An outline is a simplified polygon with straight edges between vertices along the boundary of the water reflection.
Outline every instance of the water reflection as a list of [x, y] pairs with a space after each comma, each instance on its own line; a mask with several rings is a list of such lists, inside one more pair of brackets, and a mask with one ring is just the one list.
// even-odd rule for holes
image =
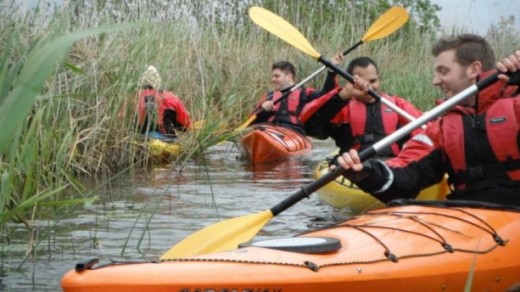
[[293, 159], [269, 163], [255, 164], [246, 164], [244, 168], [244, 172], [250, 173], [252, 182], [262, 181], [269, 181], [280, 186], [288, 186], [295, 187], [308, 180], [309, 177], [306, 175], [307, 161], [301, 158], [295, 158]]
[[[252, 165], [236, 158], [241, 154], [233, 143], [226, 143], [213, 147], [203, 156], [182, 166], [158, 166], [149, 171], [122, 178], [105, 187], [97, 194], [101, 199], [96, 203], [77, 207], [64, 214], [60, 214], [61, 220], [55, 222], [39, 218], [34, 219], [35, 231], [33, 235], [35, 251], [32, 257], [25, 258], [28, 241], [26, 229], [16, 224], [9, 224], [7, 233], [9, 242], [3, 239], [0, 246], [2, 253], [0, 281], [0, 289], [11, 291], [58, 291], [60, 278], [67, 271], [73, 268], [76, 261], [85, 257], [99, 257], [101, 262], [108, 262], [109, 258], [122, 259], [156, 259], [177, 242], [196, 231], [222, 220], [263, 211], [272, 207], [294, 192], [301, 186], [311, 181], [314, 167], [333, 150], [331, 143], [316, 140], [313, 154], [299, 158], [275, 163]], [[316, 197], [310, 196], [271, 220], [256, 238], [293, 235], [303, 231], [340, 218], [330, 207], [319, 202]]]

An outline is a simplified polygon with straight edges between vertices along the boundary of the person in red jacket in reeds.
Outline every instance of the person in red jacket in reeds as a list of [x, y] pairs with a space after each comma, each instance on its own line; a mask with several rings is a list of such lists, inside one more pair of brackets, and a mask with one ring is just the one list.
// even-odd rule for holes
[[[340, 149], [339, 153], [354, 149], [361, 151], [369, 147], [409, 122], [407, 118], [400, 115], [389, 107], [368, 94], [362, 89], [369, 87], [376, 91], [379, 95], [416, 118], [423, 114], [421, 110], [417, 109], [412, 103], [398, 96], [381, 92], [381, 83], [378, 66], [370, 57], [359, 57], [352, 60], [347, 67], [347, 72], [354, 76], [354, 83], [347, 82], [343, 87], [338, 87], [317, 99], [307, 104], [302, 111], [301, 119], [304, 123], [307, 134], [319, 139], [332, 138]], [[396, 157], [405, 141], [400, 141], [399, 143], [394, 143], [377, 154], [382, 158]], [[341, 53], [334, 57], [342, 60]]]
[[[520, 207], [520, 100], [518, 80], [509, 78], [503, 74], [499, 74], [500, 80], [474, 94], [433, 122], [424, 130], [410, 139], [397, 157], [384, 161], [372, 158], [361, 163], [357, 150], [351, 150], [342, 154], [338, 159], [338, 164], [346, 170], [345, 176], [366, 192], [385, 202], [395, 199], [415, 198], [421, 190], [437, 183], [448, 173], [451, 192], [447, 197], [448, 200], [476, 201]], [[520, 72], [520, 49], [496, 64], [493, 49], [483, 37], [472, 34], [462, 34], [452, 37], [443, 38], [436, 42], [432, 49], [432, 53], [435, 58], [433, 84], [441, 89], [445, 98], [439, 102], [453, 98], [471, 86], [497, 72]]]
[[185, 131], [191, 127], [191, 121], [190, 116], [184, 105], [178, 96], [169, 91], [160, 89], [161, 78], [157, 70], [154, 66], [149, 66], [143, 74], [142, 79], [143, 88], [139, 93], [138, 106], [138, 121], [140, 132], [144, 134], [150, 131], [157, 131], [164, 135], [171, 137], [176, 137], [176, 131]]

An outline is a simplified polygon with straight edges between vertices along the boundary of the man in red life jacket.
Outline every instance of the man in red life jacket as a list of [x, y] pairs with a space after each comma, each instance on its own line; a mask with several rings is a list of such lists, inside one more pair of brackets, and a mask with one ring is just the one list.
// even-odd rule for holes
[[[512, 206], [520, 206], [520, 98], [517, 85], [510, 85], [506, 83], [509, 79], [506, 75], [500, 75], [501, 80], [482, 90], [429, 125], [425, 130], [411, 138], [397, 157], [386, 161], [371, 159], [361, 163], [357, 151], [351, 150], [337, 159], [340, 166], [349, 170], [345, 175], [358, 186], [384, 202], [397, 198], [414, 198], [420, 190], [439, 182], [447, 171], [452, 191], [447, 198], [458, 200], [470, 200], [502, 204]], [[447, 100], [480, 80], [496, 72], [494, 52], [485, 39], [474, 34], [463, 34], [453, 37], [440, 39], [433, 47], [432, 52], [435, 57], [433, 85], [441, 89]], [[496, 68], [502, 72], [520, 70], [520, 49], [496, 64]]]
[[253, 123], [269, 122], [280, 126], [292, 129], [302, 134], [306, 134], [304, 128], [300, 120], [300, 115], [305, 103], [318, 97], [323, 93], [332, 90], [336, 85], [334, 76], [326, 79], [323, 89], [320, 91], [310, 88], [298, 88], [291, 92], [289, 96], [278, 102], [284, 93], [290, 90], [295, 85], [294, 78], [296, 73], [294, 65], [287, 61], [279, 61], [272, 65], [271, 79], [273, 86], [273, 90], [264, 95], [256, 108], [261, 110], [255, 110], [257, 116]]
[[184, 131], [190, 128], [191, 122], [189, 114], [184, 105], [178, 97], [171, 92], [159, 89], [161, 81], [160, 75], [154, 66], [149, 66], [142, 76], [143, 89], [139, 92], [138, 109], [138, 120], [141, 133], [145, 133], [149, 131], [157, 131], [165, 135], [172, 137], [176, 137], [176, 131]]
[[[340, 149], [340, 153], [353, 149], [363, 151], [410, 121], [400, 115], [362, 90], [369, 86], [383, 97], [414, 117], [418, 117], [423, 113], [408, 101], [398, 96], [387, 94], [381, 91], [381, 82], [377, 65], [370, 57], [359, 57], [352, 60], [347, 67], [347, 72], [354, 77], [354, 83], [347, 82], [343, 88], [337, 88], [307, 104], [303, 109], [301, 118], [304, 123], [307, 134], [320, 139], [332, 138]], [[404, 141], [395, 143], [378, 153], [379, 157], [384, 158], [395, 157], [399, 152]], [[339, 53], [335, 58], [342, 57]]]

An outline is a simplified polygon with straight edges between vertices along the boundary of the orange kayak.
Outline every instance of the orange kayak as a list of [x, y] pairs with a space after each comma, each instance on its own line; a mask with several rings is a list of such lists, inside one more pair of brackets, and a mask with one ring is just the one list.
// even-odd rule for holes
[[395, 206], [371, 211], [330, 227], [292, 237], [267, 239], [247, 243], [235, 250], [153, 263], [114, 264], [94, 269], [80, 267], [67, 273], [60, 284], [66, 292], [88, 291], [281, 291], [285, 292], [326, 291], [462, 291], [469, 287], [471, 291], [504, 291], [520, 283], [520, 210], [497, 210], [477, 203], [457, 202], [447, 202], [452, 206], [447, 207], [441, 203], [422, 202], [422, 205]]
[[266, 123], [260, 123], [250, 127], [246, 134], [241, 137], [239, 144], [241, 153], [244, 158], [253, 163], [259, 163], [275, 161], [285, 159], [294, 156], [307, 154], [311, 152], [312, 146], [311, 141], [303, 135], [290, 129]]

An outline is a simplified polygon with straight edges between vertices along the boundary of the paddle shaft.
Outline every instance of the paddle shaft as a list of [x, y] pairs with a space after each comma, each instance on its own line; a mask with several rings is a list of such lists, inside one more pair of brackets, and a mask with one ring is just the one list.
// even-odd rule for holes
[[[408, 135], [414, 130], [440, 116], [452, 107], [498, 80], [498, 73], [497, 73], [471, 86], [414, 120], [409, 123], [365, 150], [359, 153], [360, 159], [363, 161], [375, 155], [376, 153]], [[301, 200], [308, 197], [313, 193], [338, 177], [343, 174], [345, 170], [337, 166], [334, 170], [314, 181], [304, 186], [299, 190], [272, 208], [270, 209], [274, 217]], [[520, 76], [520, 70], [514, 74], [517, 80]]]
[[344, 51], [342, 54], [344, 56], [351, 52], [351, 51], [355, 49], [359, 46], [365, 42], [362, 40], [361, 40], [358, 42], [350, 48]]
[[[381, 102], [405, 118], [410, 121], [414, 121], [415, 117], [412, 116], [408, 113], [387, 99], [379, 95], [376, 91], [369, 87], [368, 94], [375, 98], [376, 100]], [[354, 77], [339, 67], [333, 64], [328, 60], [320, 56], [317, 60], [322, 63], [326, 66], [349, 81], [349, 82], [354, 83]]]
[[[297, 84], [292, 86], [291, 91], [290, 89], [289, 93], [293, 91], [297, 88], [301, 86], [313, 78], [327, 68], [327, 66], [323, 66], [317, 70]], [[347, 55], [350, 52], [359, 46], [363, 43], [363, 41], [359, 41], [358, 43], [346, 50], [342, 53], [343, 56]], [[277, 100], [277, 102], [286, 97], [284, 94], [280, 99]]]

